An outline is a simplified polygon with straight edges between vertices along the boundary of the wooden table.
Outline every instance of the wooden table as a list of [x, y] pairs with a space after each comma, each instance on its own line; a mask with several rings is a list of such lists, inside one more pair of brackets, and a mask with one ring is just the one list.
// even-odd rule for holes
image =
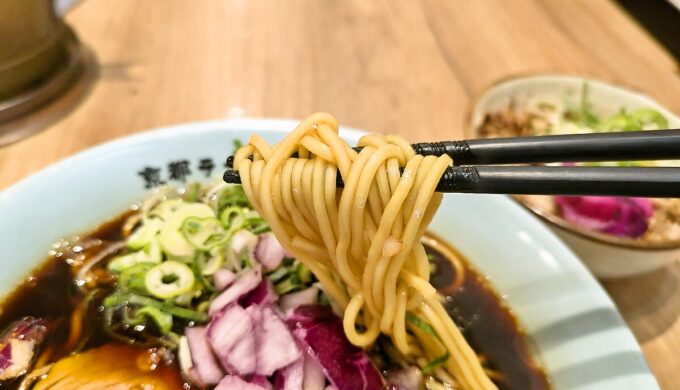
[[[88, 0], [68, 16], [69, 22], [97, 55], [100, 66], [98, 80], [82, 104], [63, 120], [31, 138], [0, 149], [0, 189], [72, 153], [113, 138], [155, 127], [190, 121], [240, 116], [301, 118], [314, 111], [330, 111], [345, 125], [381, 132], [396, 132], [415, 140], [450, 139], [462, 136], [462, 125], [470, 100], [496, 79], [529, 72], [567, 72], [619, 82], [650, 94], [675, 112], [680, 112], [680, 81], [676, 62], [638, 25], [610, 0], [398, 0], [394, 1], [332, 0], [214, 0], [188, 1]], [[643, 346], [647, 358], [663, 388], [680, 388], [680, 266], [676, 265], [649, 276], [604, 283]]]

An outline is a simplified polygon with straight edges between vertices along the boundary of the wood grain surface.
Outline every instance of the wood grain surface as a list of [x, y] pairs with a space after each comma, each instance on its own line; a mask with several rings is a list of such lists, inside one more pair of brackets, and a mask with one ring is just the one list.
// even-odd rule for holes
[[[164, 0], [86, 0], [67, 17], [68, 21], [95, 54], [100, 67], [89, 93], [70, 114], [44, 131], [12, 145], [0, 148], [0, 189], [60, 159], [101, 142], [155, 127], [190, 121], [242, 116], [301, 118], [314, 111], [331, 111], [343, 125], [385, 133], [400, 133], [413, 141], [460, 138], [470, 101], [494, 81], [514, 75], [538, 72], [555, 72], [584, 75], [620, 83], [651, 95], [674, 111], [680, 113], [680, 80], [677, 63], [633, 20], [610, 0], [342, 0]], [[680, 389], [680, 265], [639, 278], [604, 283], [643, 346], [648, 361], [663, 388]]]

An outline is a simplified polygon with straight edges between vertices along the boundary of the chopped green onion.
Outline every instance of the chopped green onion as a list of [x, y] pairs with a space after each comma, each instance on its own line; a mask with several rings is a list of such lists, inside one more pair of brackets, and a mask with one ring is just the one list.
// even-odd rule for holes
[[[405, 317], [407, 321], [413, 324], [417, 327], [424, 332], [433, 336], [441, 341], [441, 340], [435, 329], [427, 322], [411, 312], [407, 311]], [[428, 374], [435, 370], [439, 366], [445, 362], [450, 356], [448, 349], [444, 354], [436, 358], [427, 364], [422, 370], [424, 374]]]
[[198, 267], [198, 269], [202, 275], [212, 275], [220, 269], [224, 263], [224, 257], [223, 248], [220, 246], [216, 246], [208, 252], [202, 252], [198, 254], [195, 263]]
[[188, 218], [206, 219], [215, 217], [215, 213], [208, 205], [200, 203], [187, 203], [176, 210], [165, 223], [162, 227], [159, 233], [159, 241], [164, 252], [171, 258], [186, 261], [193, 261], [196, 247], [189, 242], [184, 236], [182, 232], [182, 228]]
[[200, 284], [201, 290], [206, 290], [210, 292], [215, 292], [216, 290], [213, 284], [207, 277], [208, 275], [204, 274], [200, 265], [198, 258], [197, 261], [193, 263], [193, 271], [197, 282]]
[[222, 210], [228, 207], [233, 206], [246, 207], [250, 207], [250, 204], [241, 185], [233, 185], [232, 186], [228, 186], [218, 193], [218, 199], [217, 203], [218, 207], [218, 210]]
[[146, 288], [150, 294], [158, 298], [165, 299], [175, 297], [190, 291], [194, 287], [195, 278], [193, 272], [186, 264], [175, 261], [166, 261], [147, 271], [144, 279]]
[[127, 305], [148, 306], [155, 307], [176, 317], [201, 323], [206, 323], [209, 319], [208, 313], [189, 309], [162, 302], [152, 298], [130, 293], [115, 293], [103, 299], [103, 305], [106, 307], [118, 307]]
[[124, 255], [116, 257], [109, 262], [107, 266], [108, 270], [115, 273], [119, 273], [140, 263], [148, 263], [155, 264], [160, 263], [162, 259], [162, 255], [158, 239], [154, 237], [149, 242], [142, 250]]
[[186, 190], [183, 196], [183, 199], [187, 202], [198, 202], [200, 199], [202, 192], [200, 183], [195, 182], [187, 185]]
[[152, 209], [149, 213], [148, 218], [158, 218], [164, 221], [168, 220], [176, 210], [186, 204], [182, 199], [169, 199], [161, 202]]
[[159, 308], [151, 306], [145, 306], [135, 311], [133, 318], [128, 319], [128, 323], [131, 325], [140, 325], [146, 323], [149, 318], [157, 327], [162, 334], [168, 334], [172, 328], [173, 322], [172, 315], [162, 311]]
[[581, 90], [581, 95], [579, 111], [579, 119], [582, 125], [593, 128], [597, 126], [599, 122], [599, 118], [590, 110], [590, 105], [588, 100], [589, 88], [588, 84], [585, 82]]
[[330, 302], [328, 297], [324, 293], [320, 293], [318, 297], [318, 303], [323, 306], [330, 306]]
[[604, 131], [612, 131], [616, 130], [627, 131], [640, 130], [642, 126], [640, 122], [623, 111], [606, 118], [603, 120], [597, 129]]
[[302, 285], [305, 285], [312, 281], [312, 274], [310, 269], [300, 262], [297, 266], [297, 275], [299, 280]]
[[145, 276], [149, 269], [151, 269], [154, 265], [150, 263], [140, 263], [125, 269], [120, 274], [118, 278], [118, 288], [123, 291], [136, 292], [142, 294], [148, 294], [148, 290], [146, 289]]
[[255, 234], [260, 234], [265, 233], [271, 231], [270, 227], [262, 217], [255, 217], [253, 218], [249, 218], [245, 220], [243, 225], [246, 229]]
[[291, 273], [289, 277], [275, 284], [274, 287], [275, 292], [279, 295], [283, 295], [289, 293], [302, 289], [303, 286], [298, 279], [297, 274]]
[[242, 265], [247, 268], [253, 268], [253, 263], [248, 253], [244, 253], [242, 256]]
[[140, 226], [127, 238], [126, 243], [129, 248], [136, 250], [140, 249], [147, 245], [153, 239], [160, 229], [162, 225], [162, 220], [155, 218], [151, 218], [144, 221], [144, 223]]
[[422, 319], [411, 312], [407, 310], [405, 317], [405, 319], [413, 324], [421, 330], [426, 333], [439, 338], [439, 336], [431, 325]]
[[174, 298], [172, 301], [179, 306], [190, 307], [194, 298], [202, 296], [202, 291], [198, 289], [194, 289], [189, 291]]
[[643, 127], [647, 124], [652, 123], [656, 125], [657, 129], [664, 129], [668, 128], [668, 122], [666, 118], [659, 112], [653, 109], [646, 108], [638, 109], [631, 114], [632, 118], [638, 121]]
[[233, 149], [234, 147], [233, 154], [234, 154], [241, 148], [243, 147], [243, 143], [242, 142], [240, 139], [234, 139], [233, 142]]
[[440, 366], [449, 359], [450, 355], [450, 351], [446, 351], [444, 354], [434, 359], [430, 362], [424, 367], [422, 369], [423, 374], [427, 374], [425, 375], [431, 374], [434, 370]]
[[223, 227], [229, 229], [233, 231], [240, 229], [243, 224], [245, 220], [245, 210], [241, 207], [236, 206], [232, 206], [223, 210], [220, 214], [220, 221]]
[[204, 218], [192, 217], [188, 217], [183, 222], [180, 229], [183, 236], [189, 243], [197, 249], [204, 251], [210, 250], [216, 246], [222, 244], [228, 240], [228, 233], [221, 227], [219, 219], [212, 217]]
[[269, 279], [274, 283], [275, 283], [281, 280], [287, 276], [291, 271], [288, 267], [282, 266], [280, 266], [280, 267], [273, 271], [272, 273], [268, 274]]

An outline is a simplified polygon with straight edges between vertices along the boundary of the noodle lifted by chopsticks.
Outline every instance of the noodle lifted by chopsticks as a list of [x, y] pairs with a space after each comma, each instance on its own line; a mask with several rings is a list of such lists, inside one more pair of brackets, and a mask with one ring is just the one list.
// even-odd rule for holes
[[[256, 135], [236, 153], [234, 166], [239, 172], [244, 190], [253, 205], [268, 223], [282, 245], [316, 275], [335, 308], [343, 313], [344, 330], [351, 343], [364, 348], [371, 346], [381, 333], [390, 337], [395, 347], [391, 357], [426, 368], [428, 363], [440, 358], [444, 362], [433, 371], [442, 373], [438, 378], [466, 389], [495, 389], [474, 352], [441, 304], [439, 295], [429, 282], [430, 269], [425, 250], [420, 240], [440, 203], [443, 196], [434, 190], [443, 172], [452, 162], [448, 156], [423, 156], [415, 154], [408, 142], [397, 136], [368, 135], [361, 138], [358, 145], [364, 148], [358, 153], [339, 137], [337, 121], [329, 114], [317, 113], [304, 120], [281, 143], [271, 146], [262, 138]], [[344, 189], [336, 189], [336, 177], [338, 170], [344, 180]], [[300, 158], [290, 158], [296, 152]]]

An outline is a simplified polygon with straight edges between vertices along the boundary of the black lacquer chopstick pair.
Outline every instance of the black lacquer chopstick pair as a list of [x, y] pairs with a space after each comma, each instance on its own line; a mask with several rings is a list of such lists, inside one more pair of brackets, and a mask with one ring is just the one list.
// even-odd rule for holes
[[[455, 166], [449, 167], [439, 181], [436, 191], [445, 192], [553, 195], [604, 195], [658, 197], [680, 197], [680, 167], [614, 167], [493, 165], [498, 164], [525, 164], [567, 162], [594, 162], [680, 159], [680, 130], [656, 130], [566, 135], [504, 138], [419, 143], [412, 145], [419, 155], [438, 155], [447, 154], [453, 158]], [[239, 173], [229, 168], [224, 174], [224, 181], [231, 183], [240, 183]], [[233, 159], [230, 155], [226, 165], [232, 166]], [[342, 178], [338, 174], [338, 187], [343, 185]]]

